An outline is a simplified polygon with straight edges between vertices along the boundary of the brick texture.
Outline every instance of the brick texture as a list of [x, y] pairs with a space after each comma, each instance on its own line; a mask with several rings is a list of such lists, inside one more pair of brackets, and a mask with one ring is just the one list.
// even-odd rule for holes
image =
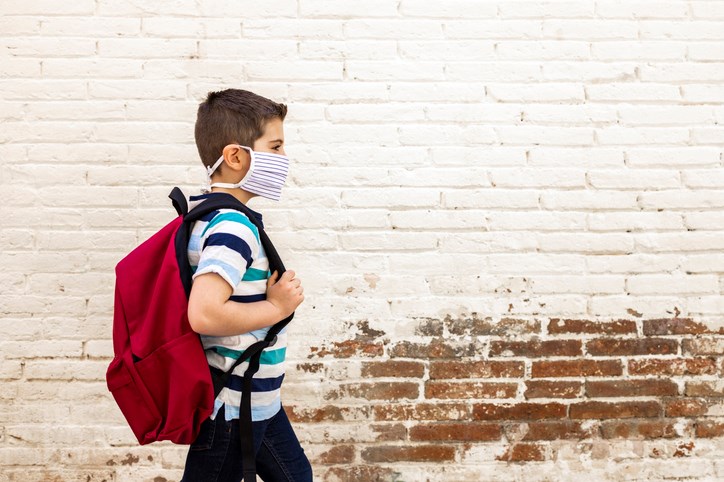
[[174, 185], [193, 195], [204, 180], [193, 137], [196, 105], [210, 89], [246, 88], [290, 105], [284, 133], [292, 165], [281, 203], [254, 200], [287, 266], [300, 274], [307, 298], [289, 328], [288, 366], [283, 391], [284, 405], [320, 481], [478, 481], [493, 473], [497, 480], [724, 480], [724, 169], [724, 2], [695, 0], [468, 1], [371, 0], [367, 2], [178, 0], [154, 2], [95, 0], [68, 2], [6, 0], [0, 3], [0, 214], [0, 481], [158, 482], [180, 480], [186, 448], [162, 443], [139, 447], [106, 388], [104, 374], [112, 355], [113, 268], [121, 257], [171, 219], [173, 212], [166, 196]]

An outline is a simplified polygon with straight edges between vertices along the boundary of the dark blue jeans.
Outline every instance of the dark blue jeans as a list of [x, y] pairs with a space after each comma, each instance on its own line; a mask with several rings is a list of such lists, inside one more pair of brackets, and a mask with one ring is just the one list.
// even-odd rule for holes
[[[214, 420], [208, 419], [202, 424], [200, 433], [190, 447], [187, 456], [182, 482], [240, 482], [243, 474], [240, 438], [240, 427], [238, 419], [226, 422], [223, 405]], [[308, 482], [313, 480], [311, 466], [293, 430], [283, 408], [273, 418], [264, 421], [253, 422], [254, 442], [256, 454], [256, 468], [258, 477], [265, 482]]]

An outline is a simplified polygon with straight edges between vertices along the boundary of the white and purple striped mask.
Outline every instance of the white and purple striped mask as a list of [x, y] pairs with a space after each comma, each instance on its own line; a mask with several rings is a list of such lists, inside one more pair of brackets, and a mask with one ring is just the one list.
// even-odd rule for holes
[[[272, 153], [253, 151], [250, 147], [238, 145], [238, 147], [248, 151], [250, 156], [250, 165], [247, 174], [237, 183], [212, 183], [209, 187], [236, 188], [241, 188], [247, 191], [278, 202], [288, 174], [290, 160], [287, 156]], [[211, 183], [211, 176], [224, 159], [223, 154], [212, 167], [207, 167], [208, 182]]]

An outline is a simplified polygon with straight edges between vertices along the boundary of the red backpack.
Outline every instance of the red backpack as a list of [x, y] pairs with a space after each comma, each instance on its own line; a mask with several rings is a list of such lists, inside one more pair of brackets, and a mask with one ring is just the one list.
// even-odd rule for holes
[[140, 444], [166, 440], [181, 444], [191, 444], [198, 434], [201, 423], [212, 413], [215, 396], [225, 385], [229, 375], [239, 363], [249, 359], [250, 367], [244, 375], [245, 389], [242, 393], [241, 420], [245, 451], [245, 471], [251, 480], [254, 462], [248, 459], [251, 433], [251, 414], [250, 401], [251, 379], [259, 366], [259, 358], [263, 349], [274, 344], [278, 333], [292, 319], [293, 314], [272, 327], [267, 337], [248, 348], [229, 371], [213, 378], [198, 334], [191, 329], [187, 316], [188, 298], [191, 288], [191, 269], [186, 252], [192, 223], [212, 211], [225, 208], [241, 210], [257, 226], [271, 268], [283, 273], [284, 267], [276, 251], [256, 219], [244, 204], [227, 194], [208, 199], [189, 212], [186, 199], [180, 189], [174, 188], [170, 195], [179, 216], [131, 252], [117, 264], [113, 326], [114, 357], [106, 373], [107, 385]]

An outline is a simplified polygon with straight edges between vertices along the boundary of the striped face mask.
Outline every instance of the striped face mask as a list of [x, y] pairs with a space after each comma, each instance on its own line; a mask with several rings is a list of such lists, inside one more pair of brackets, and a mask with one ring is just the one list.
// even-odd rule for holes
[[237, 183], [211, 183], [211, 176], [224, 159], [222, 155], [213, 166], [207, 168], [207, 177], [211, 187], [234, 188], [241, 188], [247, 191], [278, 202], [289, 171], [289, 158], [285, 155], [254, 151], [249, 147], [238, 145], [238, 147], [248, 151], [250, 156], [250, 166], [246, 175]]

